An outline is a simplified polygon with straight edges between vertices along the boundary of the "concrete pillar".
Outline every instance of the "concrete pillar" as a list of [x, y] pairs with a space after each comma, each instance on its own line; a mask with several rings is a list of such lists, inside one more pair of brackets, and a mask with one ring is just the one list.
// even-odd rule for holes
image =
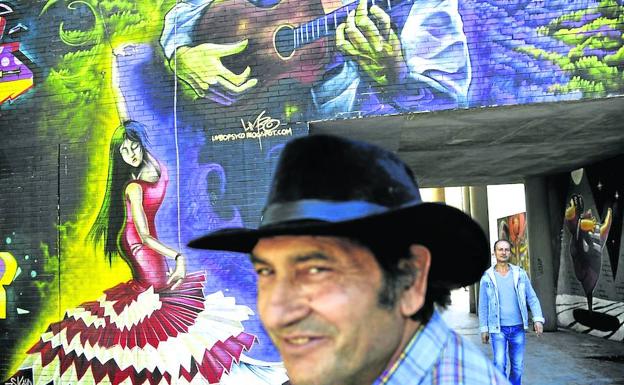
[[[477, 307], [478, 289], [478, 285], [474, 284], [469, 287], [469, 312], [473, 314], [477, 314]], [[462, 211], [467, 214], [471, 216], [470, 195], [470, 188], [465, 186], [462, 189]]]
[[556, 291], [554, 285], [554, 272], [553, 264], [554, 258], [550, 236], [550, 225], [547, 184], [545, 177], [530, 177], [525, 180], [525, 193], [527, 217], [527, 225], [529, 246], [530, 272], [532, 284], [540, 300], [542, 311], [546, 320], [544, 329], [548, 331], [557, 331], [555, 301]]
[[446, 203], [445, 189], [443, 188], [431, 188], [431, 201], [434, 202]]
[[489, 239], [489, 222], [488, 209], [487, 186], [469, 186], [470, 202], [470, 213], [472, 217], [476, 222], [480, 224], [482, 228], [488, 237]]
[[[487, 186], [472, 186], [464, 189], [464, 198], [467, 198], [469, 211], [468, 212], [475, 221], [480, 224], [485, 233], [488, 240], [489, 240], [489, 220], [488, 209]], [[469, 288], [470, 294], [470, 312], [476, 314], [478, 301], [479, 291], [478, 282]]]
[[470, 215], [471, 211], [470, 207], [470, 188], [468, 187], [462, 187], [462, 211], [469, 215]]

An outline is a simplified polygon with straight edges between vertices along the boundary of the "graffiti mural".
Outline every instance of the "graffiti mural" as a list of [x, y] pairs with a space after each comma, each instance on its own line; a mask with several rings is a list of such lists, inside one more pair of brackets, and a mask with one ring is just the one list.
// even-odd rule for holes
[[[169, 180], [167, 168], [148, 151], [146, 127], [137, 121], [126, 121], [114, 131], [110, 144], [109, 172], [103, 202], [89, 235], [93, 242], [101, 245], [109, 259], [118, 253], [130, 267], [133, 279], [106, 290], [99, 299], [66, 311], [63, 321], [52, 324], [29, 352], [19, 371], [32, 370], [33, 383], [47, 383], [58, 380], [75, 383], [98, 383], [106, 378], [107, 383], [118, 384], [127, 380], [138, 385], [148, 380], [157, 383], [162, 379], [175, 383], [193, 383], [199, 375], [210, 383], [230, 382], [244, 379], [245, 383], [280, 384], [288, 380], [281, 366], [248, 359], [242, 352], [251, 349], [256, 337], [245, 332], [242, 324], [252, 313], [248, 307], [235, 304], [234, 299], [217, 292], [204, 297], [203, 291], [204, 273], [186, 271], [186, 255], [160, 241], [155, 228], [155, 216], [164, 198]], [[173, 260], [175, 267], [169, 273], [166, 258]]]
[[27, 66], [28, 61], [20, 50], [20, 45], [19, 41], [10, 41], [16, 39], [23, 32], [28, 31], [28, 27], [21, 23], [11, 24], [7, 25], [7, 20], [12, 20], [11, 16], [15, 13], [10, 4], [4, 2], [0, 2], [0, 104], [7, 101], [12, 101], [33, 87], [34, 83], [34, 76], [32, 70]]
[[[276, 6], [269, 2], [245, 2], [234, 10], [226, 2], [212, 6], [212, 0], [177, 4], [166, 16], [161, 42], [164, 53], [177, 76], [201, 98], [207, 98], [221, 105], [241, 104], [245, 106], [264, 95], [291, 89], [286, 107], [300, 111], [304, 117], [328, 118], [340, 116], [355, 116], [406, 111], [466, 107], [471, 71], [467, 42], [456, 1], [417, 3], [409, 1], [380, 2], [370, 8], [365, 0], [344, 5], [337, 1], [281, 2]], [[248, 23], [252, 14], [258, 25]], [[228, 18], [222, 16], [227, 8]], [[279, 112], [271, 111], [272, 116]]]
[[498, 239], [508, 239], [511, 243], [511, 255], [510, 262], [522, 267], [525, 271], [530, 272], [530, 267], [528, 233], [526, 223], [526, 212], [524, 212], [497, 219], [498, 233]]
[[603, 337], [619, 340], [624, 340], [624, 298], [621, 294], [624, 287], [624, 281], [621, 269], [623, 256], [620, 246], [622, 235], [622, 212], [621, 193], [624, 187], [623, 179], [618, 175], [612, 173], [613, 168], [624, 165], [621, 157], [577, 170], [571, 173], [564, 219], [557, 301], [558, 322], [563, 326]]
[[[186, 247], [188, 241], [216, 228], [257, 225], [275, 163], [286, 140], [307, 134], [307, 121], [623, 95], [622, 4], [614, 0], [533, 1], [473, 0], [394, 0], [382, 2], [323, 0], [176, 1], [170, 0], [26, 0], [18, 2], [0, 1], [0, 204], [0, 253], [0, 305], [0, 377], [17, 381], [70, 382], [193, 382], [226, 383], [247, 370], [280, 375], [279, 357], [256, 315], [255, 275], [247, 256], [234, 253], [197, 251]], [[612, 180], [588, 166], [584, 181], [569, 192], [559, 282], [560, 323], [621, 340], [621, 318], [613, 322], [622, 303], [621, 205], [601, 192], [622, 193]], [[523, 218], [506, 221], [522, 264], [527, 251]], [[216, 305], [221, 304], [234, 325], [212, 336]], [[158, 351], [175, 351], [175, 361], [159, 361]], [[54, 368], [49, 377], [42, 376], [41, 368]], [[139, 353], [127, 359], [128, 349]]]
[[[376, 3], [368, 12], [364, 1], [335, 4], [330, 1], [309, 2], [304, 11], [283, 1], [276, 6], [270, 2], [243, 2], [235, 11], [224, 3], [213, 6], [211, 0], [179, 3], [168, 12], [160, 42], [174, 74], [199, 98], [211, 100], [222, 106], [238, 105], [245, 107], [268, 94], [292, 94], [280, 113], [287, 118], [296, 110], [305, 119], [334, 118], [467, 107], [577, 99], [621, 94], [622, 25], [617, 21], [623, 7], [612, 1], [595, 2], [591, 1], [524, 3], [481, 1], [418, 3], [418, 7], [408, 1]], [[226, 7], [231, 14], [226, 18], [222, 15]], [[258, 27], [249, 21], [252, 14]]]
[[0, 319], [6, 319], [7, 307], [7, 299], [5, 287], [11, 284], [15, 278], [18, 272], [18, 267], [17, 262], [12, 254], [7, 252], [0, 252], [0, 260], [2, 267], [0, 270]]

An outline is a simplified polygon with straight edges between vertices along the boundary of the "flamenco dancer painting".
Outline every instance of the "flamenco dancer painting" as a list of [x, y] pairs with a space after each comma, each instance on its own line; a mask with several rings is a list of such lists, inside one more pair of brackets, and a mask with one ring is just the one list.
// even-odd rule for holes
[[[280, 385], [288, 381], [282, 365], [251, 359], [244, 354], [256, 341], [255, 337], [245, 332], [242, 324], [252, 313], [248, 307], [236, 304], [235, 299], [218, 292], [203, 296], [204, 273], [186, 273], [186, 256], [158, 239], [155, 224], [155, 216], [164, 198], [168, 181], [167, 169], [148, 151], [145, 125], [135, 121], [125, 121], [115, 131], [110, 142], [108, 179], [104, 200], [89, 236], [102, 247], [109, 259], [118, 254], [130, 265], [133, 279], [106, 290], [100, 298], [66, 311], [64, 319], [51, 325], [30, 350], [21, 367], [21, 371], [32, 371], [34, 385], [65, 384], [149, 385], [212, 384]], [[168, 274], [167, 258], [176, 264], [172, 273]]]

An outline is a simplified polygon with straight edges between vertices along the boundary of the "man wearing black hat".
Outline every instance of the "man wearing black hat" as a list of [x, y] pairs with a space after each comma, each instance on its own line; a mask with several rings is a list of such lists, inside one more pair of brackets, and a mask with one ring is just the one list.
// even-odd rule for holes
[[448, 302], [450, 290], [476, 282], [489, 264], [488, 243], [479, 225], [461, 211], [442, 204], [422, 202], [417, 184], [410, 169], [393, 154], [373, 145], [332, 136], [317, 135], [292, 140], [283, 150], [258, 229], [224, 229], [191, 242], [190, 247], [249, 252], [258, 276], [258, 307], [261, 320], [281, 354], [292, 385], [442, 384], [509, 384], [500, 372], [474, 347], [445, 325], [434, 305], [444, 306]]

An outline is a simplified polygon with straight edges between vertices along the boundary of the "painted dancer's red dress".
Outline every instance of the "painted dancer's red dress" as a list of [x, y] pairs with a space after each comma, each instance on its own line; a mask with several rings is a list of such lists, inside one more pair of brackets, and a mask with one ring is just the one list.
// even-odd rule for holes
[[[33, 369], [33, 385], [62, 384], [162, 385], [211, 384], [219, 383], [227, 385], [282, 384], [287, 380], [283, 366], [254, 360], [242, 355], [255, 343], [255, 337], [243, 331], [242, 323], [252, 312], [248, 307], [235, 304], [235, 299], [218, 292], [203, 297], [204, 273], [189, 273], [175, 290], [166, 284], [168, 268], [164, 257], [143, 245], [133, 222], [130, 204], [126, 203], [127, 222], [123, 232], [122, 247], [133, 273], [133, 279], [109, 289], [96, 301], [83, 303], [78, 307], [67, 311], [63, 320], [50, 326], [37, 343], [30, 349], [21, 369]], [[142, 186], [144, 209], [152, 236], [157, 237], [154, 222], [156, 213], [164, 198], [168, 178], [166, 169], [161, 165], [161, 175], [158, 182], [132, 181]]]

